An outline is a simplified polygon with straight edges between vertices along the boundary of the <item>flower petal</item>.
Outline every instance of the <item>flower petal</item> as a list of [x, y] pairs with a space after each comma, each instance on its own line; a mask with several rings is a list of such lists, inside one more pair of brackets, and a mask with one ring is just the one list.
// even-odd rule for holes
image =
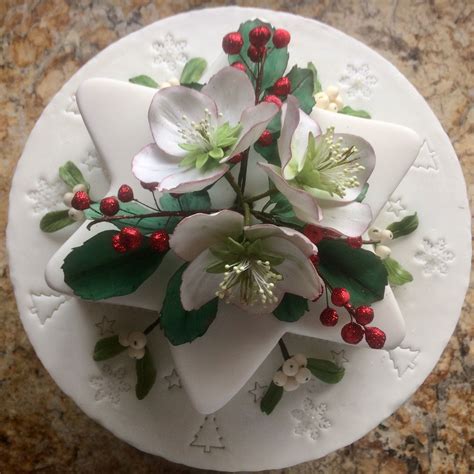
[[290, 185], [280, 174], [280, 168], [265, 163], [259, 162], [258, 164], [266, 172], [277, 188], [291, 203], [295, 212], [296, 216], [304, 222], [314, 224], [319, 224], [319, 222], [322, 217], [322, 212], [314, 198], [304, 191]]
[[132, 171], [137, 179], [145, 183], [156, 182], [160, 183], [163, 179], [179, 170], [179, 158], [171, 155], [167, 154], [157, 147], [156, 144], [153, 143], [146, 146], [136, 154], [132, 161]]
[[[176, 86], [159, 90], [154, 96], [150, 106], [148, 115], [151, 131], [154, 139], [159, 148], [165, 152], [172, 155], [182, 157], [188, 153], [178, 145], [184, 141], [179, 130], [184, 127], [192, 121], [198, 122], [205, 118], [205, 109], [209, 110], [211, 123], [214, 127], [217, 123], [217, 108], [215, 102], [209, 97], [195, 90], [181, 86]], [[183, 116], [187, 116], [187, 121], [184, 121]]]
[[372, 213], [369, 205], [362, 203], [355, 202], [347, 203], [339, 203], [326, 201], [322, 209], [323, 215], [322, 219], [317, 225], [335, 230], [347, 236], [352, 237], [361, 236], [368, 228], [372, 220]]
[[222, 117], [218, 120], [223, 123], [227, 122], [231, 125], [236, 125], [240, 120], [242, 111], [255, 104], [255, 93], [252, 85], [247, 75], [230, 66], [222, 69], [209, 80], [208, 84], [203, 87], [201, 92], [215, 101], [219, 113], [222, 113]]
[[160, 184], [159, 182], [158, 190], [164, 192], [186, 193], [201, 190], [218, 180], [229, 170], [229, 166], [224, 164], [216, 168], [206, 171], [201, 170], [194, 167], [187, 168], [179, 167], [174, 173], [169, 175]]
[[216, 244], [229, 236], [233, 237], [237, 237], [242, 233], [244, 220], [242, 215], [236, 212], [228, 210], [224, 210], [213, 214], [206, 214], [198, 213], [183, 219], [176, 227], [170, 239], [170, 246], [177, 255], [181, 258], [188, 261], [194, 260], [200, 253], [211, 246]]
[[281, 132], [278, 142], [278, 150], [282, 168], [283, 170], [291, 158], [291, 141], [300, 120], [300, 113], [298, 100], [294, 96], [289, 95], [281, 110], [282, 111], [281, 122], [282, 123]]

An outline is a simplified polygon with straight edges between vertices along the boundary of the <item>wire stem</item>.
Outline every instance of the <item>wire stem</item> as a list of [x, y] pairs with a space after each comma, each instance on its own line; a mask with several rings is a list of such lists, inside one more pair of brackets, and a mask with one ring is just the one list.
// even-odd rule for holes
[[279, 345], [282, 353], [283, 359], [286, 360], [290, 359], [291, 356], [290, 355], [286, 345], [281, 337], [278, 342]]

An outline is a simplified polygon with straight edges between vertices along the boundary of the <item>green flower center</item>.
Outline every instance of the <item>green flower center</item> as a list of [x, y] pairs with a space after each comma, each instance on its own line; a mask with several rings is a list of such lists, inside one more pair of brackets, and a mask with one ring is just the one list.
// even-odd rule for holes
[[194, 166], [199, 169], [208, 169], [216, 167], [219, 163], [236, 143], [240, 135], [242, 128], [240, 123], [232, 127], [228, 122], [214, 127], [211, 122], [211, 115], [208, 109], [204, 109], [204, 118], [198, 122], [191, 121], [183, 114], [179, 132], [184, 141], [178, 145], [187, 152], [181, 162], [181, 166], [186, 167]]
[[295, 178], [292, 181], [302, 188], [310, 192], [317, 190], [325, 191], [332, 196], [344, 197], [347, 189], [358, 187], [360, 184], [357, 175], [358, 172], [366, 168], [359, 163], [358, 149], [354, 146], [344, 148], [341, 137], [335, 142], [334, 135], [334, 128], [329, 128], [324, 134], [317, 138], [311, 133], [309, 133], [308, 144], [305, 154], [304, 164], [302, 169], [298, 171], [295, 167], [298, 165], [294, 162], [290, 162], [289, 165], [294, 171]]
[[277, 282], [282, 280], [282, 276], [274, 267], [282, 263], [286, 259], [279, 255], [275, 255], [265, 250], [261, 239], [250, 241], [243, 239], [239, 242], [230, 237], [217, 246], [209, 248], [211, 252], [216, 258], [216, 262], [210, 265], [206, 270], [211, 273], [223, 273], [224, 277], [216, 292], [216, 296], [228, 303], [237, 297], [243, 303], [249, 305], [274, 303], [278, 300], [273, 291]]

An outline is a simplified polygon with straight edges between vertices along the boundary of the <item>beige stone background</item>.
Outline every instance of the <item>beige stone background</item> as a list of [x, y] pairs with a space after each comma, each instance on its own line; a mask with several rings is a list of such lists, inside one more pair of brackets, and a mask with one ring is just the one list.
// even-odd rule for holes
[[[60, 473], [127, 473], [186, 473], [197, 472], [142, 453], [118, 440], [83, 414], [59, 389], [38, 360], [20, 323], [9, 278], [4, 243], [9, 186], [14, 169], [28, 135], [44, 107], [64, 82], [88, 60], [115, 40], [156, 20], [188, 9], [227, 4], [256, 5], [295, 13], [323, 21], [352, 35], [375, 49], [398, 67], [426, 98], [451, 138], [464, 170], [471, 199], [474, 193], [473, 108], [473, 57], [474, 1], [346, 0], [342, 1], [276, 0], [257, 2], [238, 1], [62, 0], [0, 0], [0, 283], [0, 474], [29, 472]], [[361, 440], [320, 460], [282, 471], [289, 473], [474, 473], [472, 380], [474, 361], [472, 339], [474, 333], [471, 308], [474, 301], [472, 284], [460, 322], [436, 368], [416, 394], [393, 415]]]

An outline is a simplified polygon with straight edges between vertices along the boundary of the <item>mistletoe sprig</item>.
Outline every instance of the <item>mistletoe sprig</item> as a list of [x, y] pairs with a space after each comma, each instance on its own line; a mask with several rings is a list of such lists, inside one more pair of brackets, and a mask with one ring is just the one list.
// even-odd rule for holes
[[[297, 322], [309, 309], [309, 304], [326, 294], [326, 307], [319, 317], [322, 326], [335, 326], [344, 315], [346, 322], [341, 329], [342, 340], [357, 345], [363, 338], [371, 348], [383, 348], [386, 335], [371, 323], [375, 317], [371, 304], [382, 299], [389, 277], [392, 282], [406, 280], [402, 271], [382, 254], [381, 243], [374, 235], [365, 241], [362, 236], [373, 219], [368, 205], [363, 202], [376, 159], [372, 146], [359, 136], [335, 133], [333, 127], [323, 131], [310, 114], [314, 107], [370, 119], [370, 114], [345, 106], [338, 89], [329, 85], [324, 92], [314, 65], [288, 67], [290, 32], [255, 19], [241, 24], [238, 31], [226, 34], [221, 45], [231, 64], [218, 72], [205, 84], [200, 83], [207, 64], [201, 57], [188, 61], [179, 79], [160, 86], [153, 78], [142, 74], [129, 79], [133, 83], [158, 89], [150, 105], [149, 119], [153, 140], [132, 158], [132, 172], [151, 197], [146, 203], [138, 200], [131, 184], [122, 184], [115, 195], [93, 202], [87, 189], [77, 189], [71, 199], [71, 207], [88, 218], [88, 228], [106, 223], [116, 230], [103, 230], [69, 253], [62, 264], [66, 282], [80, 298], [98, 300], [132, 293], [157, 270], [170, 251], [183, 261], [169, 281], [158, 320], [143, 331], [99, 340], [95, 347], [94, 360], [104, 360], [125, 352], [136, 361], [138, 399], [147, 395], [157, 375], [146, 338], [158, 326], [173, 345], [184, 344], [204, 335], [218, 314], [220, 304], [233, 304], [253, 313], [264, 313], [286, 322]], [[279, 341], [284, 360], [263, 400], [261, 410], [270, 414], [285, 391], [292, 391], [314, 376], [328, 383], [338, 383], [345, 371], [329, 361], [290, 355], [283, 340]], [[257, 154], [265, 160], [256, 164], [269, 178], [268, 188], [253, 196], [247, 190], [248, 165]], [[235, 192], [235, 202], [228, 208], [213, 207], [207, 190], [222, 180]], [[396, 237], [414, 225], [400, 224], [388, 230]], [[375, 246], [375, 253], [362, 246]]]

